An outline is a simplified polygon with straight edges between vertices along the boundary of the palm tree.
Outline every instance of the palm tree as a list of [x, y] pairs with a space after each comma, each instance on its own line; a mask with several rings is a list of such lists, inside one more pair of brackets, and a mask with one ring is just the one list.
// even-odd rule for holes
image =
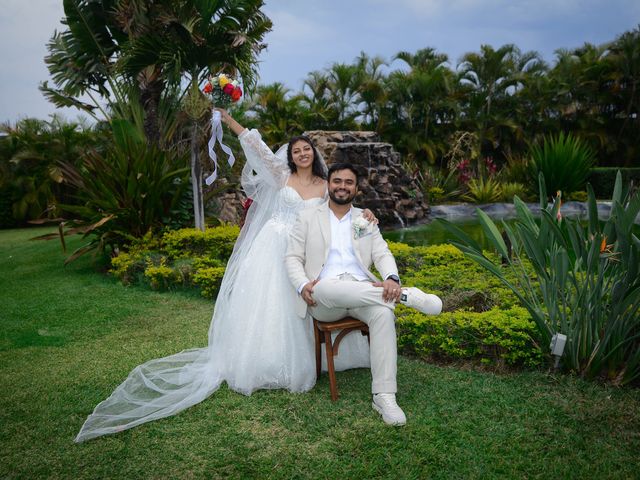
[[467, 91], [466, 100], [467, 120], [470, 124], [464, 129], [478, 132], [481, 144], [492, 153], [499, 149], [505, 149], [514, 139], [523, 138], [522, 126], [517, 123], [515, 113], [517, 105], [516, 93], [522, 89], [528, 77], [543, 72], [545, 67], [538, 52], [529, 52], [523, 53], [514, 44], [506, 44], [496, 50], [488, 45], [482, 45], [479, 53], [473, 52], [464, 54], [457, 68], [463, 90]]
[[615, 110], [616, 116], [622, 119], [616, 135], [617, 143], [623, 145], [626, 151], [619, 151], [625, 160], [626, 166], [631, 166], [632, 161], [638, 158], [638, 150], [637, 133], [640, 129], [640, 25], [635, 30], [623, 33], [610, 45], [605, 60], [612, 66], [611, 79], [611, 87], [613, 104], [616, 105]]
[[406, 51], [402, 51], [396, 54], [395, 58], [403, 61], [413, 70], [431, 71], [440, 67], [446, 66], [448, 62], [448, 55], [439, 53], [434, 48], [429, 47], [419, 50], [414, 54]]
[[355, 120], [358, 115], [357, 107], [358, 91], [364, 79], [364, 71], [356, 64], [334, 63], [327, 72], [329, 100], [337, 115], [335, 129], [349, 129], [355, 127]]
[[290, 90], [280, 83], [276, 82], [270, 85], [260, 86], [252, 97], [253, 104], [250, 110], [255, 116], [255, 120], [261, 127], [261, 132], [266, 143], [270, 145], [280, 145], [293, 135], [299, 134], [305, 129], [304, 124], [305, 109], [302, 104], [302, 95], [290, 95]]
[[[164, 92], [177, 93], [176, 86], [183, 86], [182, 95], [197, 88], [211, 70], [223, 68], [238, 72], [244, 79], [245, 87], [255, 85], [257, 56], [264, 47], [261, 40], [271, 27], [271, 22], [261, 11], [263, 0], [221, 0], [216, 2], [192, 0], [65, 0], [65, 23], [70, 29], [60, 34], [55, 34], [48, 46], [50, 53], [46, 60], [57, 89], [42, 85], [43, 92], [59, 106], [75, 105], [95, 115], [94, 111], [101, 108], [98, 96], [108, 101], [113, 111], [142, 125], [148, 141], [157, 145], [162, 137], [160, 119]], [[198, 126], [195, 120], [191, 128], [192, 180], [197, 228], [204, 228], [204, 213], [202, 207], [202, 185], [198, 154]], [[91, 105], [80, 100], [84, 93], [92, 99]], [[166, 130], [175, 131], [174, 126], [165, 126]], [[102, 108], [104, 116], [109, 118], [109, 113]], [[169, 103], [176, 104], [171, 97]]]
[[613, 147], [608, 131], [608, 123], [613, 120], [609, 111], [613, 101], [610, 95], [610, 89], [607, 85], [610, 81], [612, 66], [605, 61], [607, 50], [607, 45], [597, 46], [586, 42], [582, 47], [571, 50], [560, 49], [556, 51], [557, 62], [549, 74], [558, 92], [558, 107], [559, 129], [572, 132], [603, 152]]
[[388, 65], [383, 58], [378, 56], [372, 57], [368, 56], [365, 52], [362, 52], [356, 59], [357, 68], [361, 71], [361, 79], [356, 102], [359, 101], [360, 105], [358, 109], [360, 113], [359, 121], [367, 128], [371, 128], [377, 130], [381, 127], [380, 123], [381, 117], [380, 113], [383, 106], [386, 101], [386, 92], [384, 88], [384, 84], [385, 76], [382, 71], [382, 66]]
[[385, 119], [381, 134], [388, 138], [408, 155], [409, 160], [425, 161], [432, 163], [446, 151], [446, 132], [451, 128], [457, 116], [452, 87], [456, 78], [446, 64], [448, 59], [446, 55], [437, 53], [431, 48], [418, 51], [414, 56], [404, 51], [397, 54], [395, 58], [403, 61], [410, 67], [410, 71], [395, 70], [389, 75], [385, 83], [386, 103], [383, 114]]

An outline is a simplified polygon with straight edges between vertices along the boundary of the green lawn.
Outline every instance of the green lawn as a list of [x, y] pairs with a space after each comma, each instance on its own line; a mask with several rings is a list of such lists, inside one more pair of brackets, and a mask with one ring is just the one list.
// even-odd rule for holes
[[143, 361], [191, 347], [205, 345], [212, 304], [190, 293], [156, 293], [135, 287], [124, 287], [110, 278], [95, 273], [89, 257], [63, 268], [59, 243], [27, 241], [45, 229], [0, 231], [0, 478], [489, 478], [640, 478], [640, 390], [617, 389], [572, 378], [536, 372], [502, 375], [431, 365], [405, 358], [399, 361], [399, 402], [409, 418], [406, 428], [387, 428], [370, 406], [368, 369], [338, 373], [341, 398], [336, 404], [330, 401], [326, 375], [309, 394], [292, 394], [281, 391], [261, 391], [248, 398], [223, 388], [208, 400], [176, 416], [78, 445], [72, 441], [85, 418], [126, 376], [131, 369]]

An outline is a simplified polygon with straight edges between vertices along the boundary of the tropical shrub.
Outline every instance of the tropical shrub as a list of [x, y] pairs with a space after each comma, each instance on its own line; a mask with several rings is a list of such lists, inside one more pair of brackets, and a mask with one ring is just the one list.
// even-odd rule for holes
[[472, 178], [467, 184], [468, 192], [461, 198], [470, 202], [479, 204], [492, 203], [502, 200], [504, 195], [500, 183], [496, 180], [492, 178], [486, 178], [481, 177], [477, 178]]
[[199, 269], [193, 276], [193, 283], [200, 288], [202, 294], [205, 298], [214, 299], [217, 294], [225, 271], [225, 267], [222, 266], [218, 267], [207, 267]]
[[[454, 243], [469, 258], [481, 265], [503, 282], [519, 299], [535, 322], [541, 344], [546, 345], [555, 333], [566, 334], [567, 342], [562, 362], [569, 369], [589, 378], [603, 375], [616, 384], [626, 384], [640, 379], [640, 242], [634, 222], [640, 210], [640, 195], [623, 187], [621, 175], [617, 174], [614, 188], [611, 215], [603, 222], [599, 222], [595, 194], [588, 184], [588, 220], [585, 225], [579, 220], [564, 219], [560, 214], [560, 195], [551, 206], [547, 204], [544, 176], [539, 177], [542, 216], [538, 223], [520, 198], [514, 198], [517, 219], [513, 228], [503, 221], [502, 226], [510, 241], [512, 253], [508, 249], [495, 223], [481, 210], [477, 210], [484, 232], [507, 264], [506, 268], [483, 253], [479, 245], [451, 223], [441, 220], [442, 224], [458, 239]], [[524, 257], [530, 262], [533, 273], [523, 268]]]
[[501, 201], [511, 202], [515, 196], [525, 199], [528, 197], [527, 188], [523, 184], [516, 182], [503, 182], [500, 184], [501, 194]]
[[561, 132], [557, 135], [543, 138], [542, 145], [536, 144], [531, 145], [530, 150], [531, 161], [529, 165], [532, 184], [542, 172], [548, 192], [562, 191], [565, 195], [583, 188], [591, 168], [595, 162], [595, 152], [578, 137]]
[[462, 193], [457, 178], [457, 171], [454, 169], [441, 169], [431, 166], [426, 168], [422, 171], [414, 162], [413, 168], [407, 168], [412, 166], [409, 162], [405, 162], [405, 166], [408, 170], [417, 172], [416, 178], [430, 204], [440, 203], [457, 197]]
[[228, 260], [240, 229], [234, 225], [223, 225], [202, 231], [192, 228], [164, 232], [161, 236], [155, 236], [150, 233], [132, 243], [127, 251], [120, 251], [118, 255], [112, 258], [110, 272], [124, 284], [148, 284], [151, 288], [163, 290], [181, 287], [198, 288], [204, 297], [215, 298]]
[[476, 312], [461, 310], [453, 312], [445, 312], [437, 316], [427, 316], [399, 305], [396, 309], [397, 317], [398, 347], [400, 352], [418, 356], [422, 358], [440, 360], [462, 359], [479, 361], [483, 364], [499, 364], [513, 366], [525, 366], [532, 367], [541, 365], [544, 357], [539, 345], [535, 341], [535, 326], [525, 308], [515, 306], [507, 310], [496, 308], [483, 312]]
[[76, 164], [84, 151], [100, 144], [100, 136], [98, 131], [77, 123], [69, 123], [54, 115], [50, 121], [28, 118], [20, 120], [13, 125], [7, 124], [0, 125], [0, 200], [0, 226], [10, 226], [37, 219], [58, 217], [57, 204], [68, 201], [71, 190], [65, 182], [58, 162], [64, 161]]
[[80, 167], [68, 162], [61, 162], [60, 167], [66, 182], [75, 188], [76, 204], [63, 204], [58, 207], [67, 215], [73, 216], [65, 224], [68, 233], [80, 233], [89, 238], [89, 243], [81, 247], [68, 258], [67, 262], [93, 249], [103, 250], [107, 246], [119, 250], [152, 230], [160, 231], [164, 226], [163, 220], [171, 214], [189, 188], [189, 172], [186, 155], [175, 151], [164, 151], [147, 143], [142, 132], [131, 123], [123, 120], [112, 120], [113, 143], [103, 152], [94, 149], [86, 152]]
[[234, 225], [222, 225], [222, 226], [205, 230], [204, 232], [194, 228], [188, 228], [166, 232], [162, 237], [162, 242], [166, 251], [171, 257], [176, 258], [199, 256], [205, 255], [228, 258], [232, 252], [235, 241], [240, 231], [238, 226]]
[[178, 272], [172, 268], [166, 265], [166, 260], [164, 260], [158, 265], [149, 265], [145, 268], [144, 275], [149, 281], [151, 287], [155, 290], [164, 290], [169, 288], [173, 284], [174, 284], [178, 276]]

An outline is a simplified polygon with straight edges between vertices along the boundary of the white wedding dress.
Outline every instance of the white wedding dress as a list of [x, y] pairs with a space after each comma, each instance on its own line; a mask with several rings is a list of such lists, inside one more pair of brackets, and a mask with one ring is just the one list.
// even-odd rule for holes
[[[165, 358], [152, 360], [135, 368], [110, 397], [98, 405], [85, 422], [75, 441], [80, 442], [99, 436], [124, 430], [149, 421], [173, 415], [207, 398], [225, 381], [232, 390], [248, 395], [258, 389], [286, 389], [292, 392], [303, 392], [313, 388], [316, 379], [314, 345], [311, 317], [301, 318], [295, 314], [294, 302], [297, 294], [288, 278], [284, 262], [289, 234], [299, 210], [324, 202], [324, 198], [302, 199], [296, 190], [286, 185], [290, 173], [286, 159], [286, 145], [274, 155], [262, 141], [258, 131], [244, 131], [239, 138], [248, 161], [243, 172], [242, 184], [246, 194], [254, 200], [227, 267], [216, 303], [209, 333], [209, 347], [187, 350]], [[365, 337], [351, 333], [343, 341], [336, 362], [337, 370], [369, 366], [369, 348]]]

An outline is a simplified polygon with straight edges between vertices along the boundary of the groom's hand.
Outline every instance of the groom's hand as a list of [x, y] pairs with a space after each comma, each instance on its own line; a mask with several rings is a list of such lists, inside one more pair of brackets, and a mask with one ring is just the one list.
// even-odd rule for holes
[[308, 306], [316, 306], [316, 302], [312, 297], [313, 292], [313, 288], [318, 281], [318, 278], [306, 284], [303, 288], [301, 292], [301, 296]]
[[376, 282], [372, 284], [375, 286], [384, 288], [382, 294], [384, 302], [398, 302], [400, 298], [401, 293], [401, 287], [395, 280], [387, 279], [382, 282]]

